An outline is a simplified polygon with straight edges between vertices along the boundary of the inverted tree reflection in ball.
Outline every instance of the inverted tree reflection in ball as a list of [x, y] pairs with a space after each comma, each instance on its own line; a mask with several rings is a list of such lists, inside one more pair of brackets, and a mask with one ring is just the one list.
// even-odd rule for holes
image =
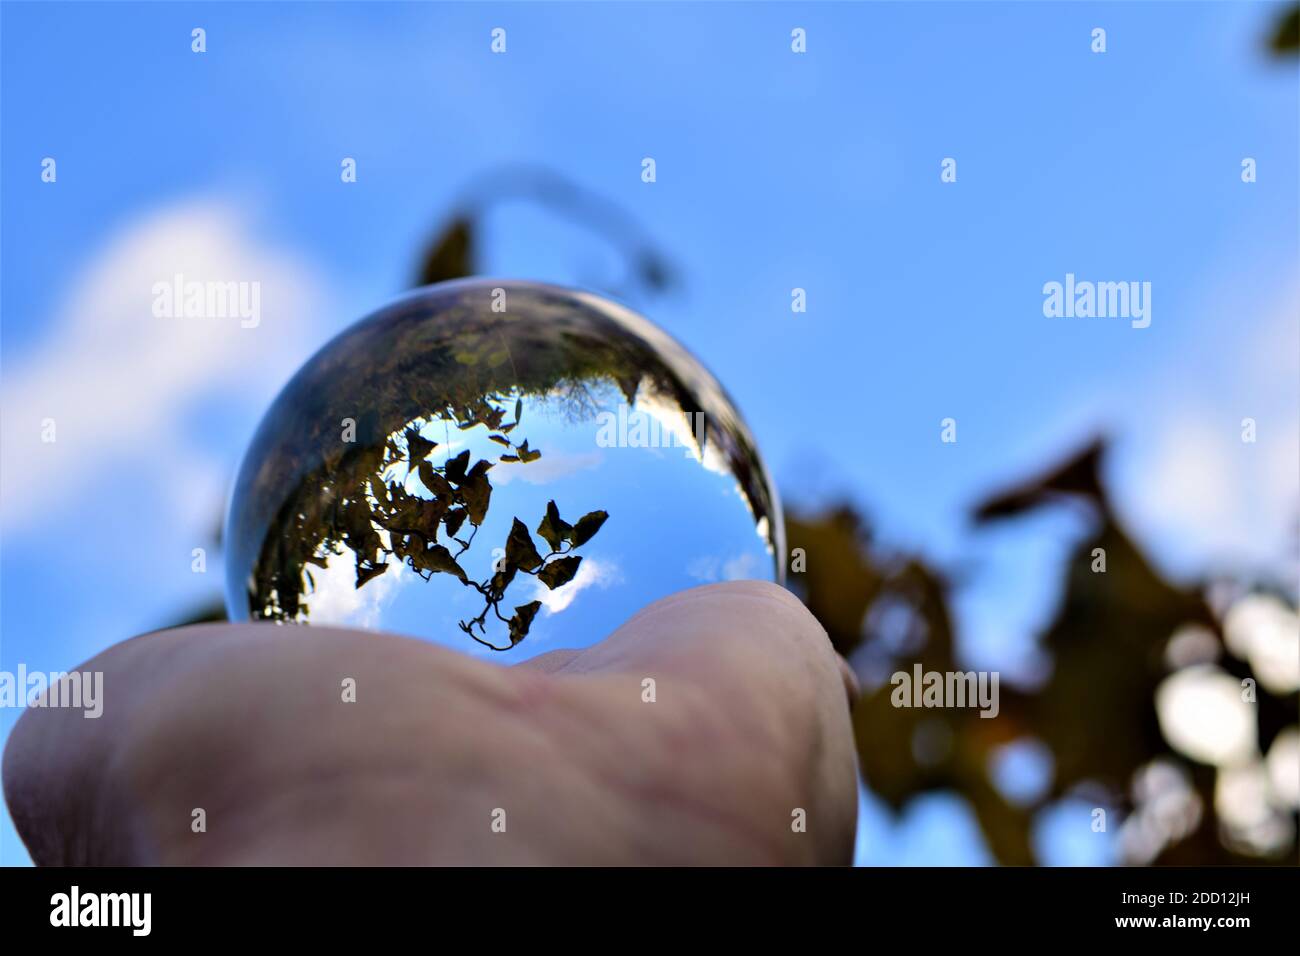
[[782, 529], [778, 505], [748, 431], [716, 381], [682, 348], [642, 317], [598, 297], [536, 284], [479, 280], [450, 283], [416, 292], [350, 328], [314, 356], [278, 397], [257, 432], [237, 479], [228, 521], [228, 604], [232, 617], [360, 626], [411, 634], [469, 649], [513, 650], [512, 658], [597, 641], [643, 604], [687, 586], [729, 578], [779, 579]]

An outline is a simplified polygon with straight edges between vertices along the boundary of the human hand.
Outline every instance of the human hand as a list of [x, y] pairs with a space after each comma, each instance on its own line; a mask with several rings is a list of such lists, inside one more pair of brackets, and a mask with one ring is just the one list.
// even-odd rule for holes
[[[646, 607], [602, 642], [580, 651], [555, 651], [514, 667], [503, 667], [418, 640], [342, 629], [248, 624], [203, 625], [149, 634], [114, 646], [78, 669], [104, 672], [103, 717], [87, 720], [77, 710], [32, 708], [19, 719], [4, 753], [5, 796], [19, 831], [37, 864], [504, 864], [845, 864], [851, 860], [856, 811], [856, 767], [846, 691], [853, 678], [813, 617], [785, 589], [758, 582], [735, 582], [684, 591]], [[346, 678], [355, 680], [355, 702], [344, 702], [341, 687]], [[642, 700], [645, 678], [655, 680], [655, 702]], [[196, 809], [204, 810], [206, 832], [192, 830]], [[802, 809], [807, 832], [794, 825]]]

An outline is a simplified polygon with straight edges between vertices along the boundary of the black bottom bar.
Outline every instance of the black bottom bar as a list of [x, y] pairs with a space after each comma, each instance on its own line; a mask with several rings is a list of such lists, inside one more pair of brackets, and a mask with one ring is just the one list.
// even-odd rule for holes
[[920, 869], [808, 871], [711, 870], [419, 870], [184, 869], [5, 870], [0, 875], [6, 938], [34, 935], [55, 939], [77, 933], [82, 943], [156, 939], [172, 942], [291, 938], [335, 943], [352, 936], [374, 941], [391, 934], [417, 932], [417, 939], [481, 941], [498, 946], [504, 934], [591, 937], [599, 925], [602, 939], [725, 937], [731, 941], [780, 929], [861, 939], [864, 944], [884, 938], [965, 941], [1011, 939], [1022, 932], [1047, 933], [1057, 942], [1101, 936], [1147, 942], [1201, 938], [1221, 943], [1293, 932], [1300, 879], [1296, 867], [1136, 869]]

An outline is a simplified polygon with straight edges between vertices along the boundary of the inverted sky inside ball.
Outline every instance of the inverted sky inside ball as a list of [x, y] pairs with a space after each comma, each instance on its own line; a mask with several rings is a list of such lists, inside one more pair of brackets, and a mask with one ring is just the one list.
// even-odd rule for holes
[[355, 324], [320, 350], [293, 378], [268, 410], [239, 469], [227, 522], [227, 604], [231, 618], [351, 626], [406, 634], [509, 661], [599, 641], [644, 604], [687, 587], [727, 579], [782, 580], [783, 529], [779, 505], [749, 431], [716, 380], [673, 339], [631, 310], [591, 294], [520, 281], [463, 280], [418, 290]]

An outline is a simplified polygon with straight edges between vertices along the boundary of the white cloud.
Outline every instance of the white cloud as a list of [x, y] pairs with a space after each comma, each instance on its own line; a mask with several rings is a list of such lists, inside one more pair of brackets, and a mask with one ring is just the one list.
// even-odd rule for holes
[[568, 583], [553, 591], [548, 589], [541, 581], [535, 581], [535, 592], [532, 599], [541, 601], [548, 615], [557, 614], [566, 609], [581, 592], [593, 586], [604, 587], [617, 583], [622, 579], [616, 565], [586, 557], [582, 561], [573, 579]]
[[1180, 547], [1201, 550], [1216, 547], [1237, 547], [1248, 530], [1234, 519], [1238, 504], [1233, 500], [1239, 481], [1232, 455], [1234, 435], [1227, 431], [1225, 422], [1217, 430], [1209, 421], [1190, 417], [1166, 422], [1168, 428], [1140, 450], [1139, 456], [1145, 463], [1142, 480], [1133, 482], [1132, 499], [1144, 522], [1158, 529], [1161, 536], [1176, 539]]
[[743, 552], [731, 557], [712, 555], [705, 555], [694, 558], [687, 564], [687, 574], [694, 579], [707, 583], [722, 581], [744, 580], [759, 577], [764, 566], [755, 552]]
[[326, 569], [310, 568], [313, 586], [305, 599], [309, 622], [318, 625], [348, 626], [373, 629], [379, 625], [381, 613], [388, 599], [399, 590], [403, 577], [410, 573], [403, 562], [390, 560], [388, 570], [369, 581], [361, 588], [355, 587], [356, 577], [355, 557], [349, 550], [342, 555], [329, 556]]
[[544, 485], [553, 483], [572, 474], [598, 467], [604, 458], [600, 452], [592, 452], [571, 454], [559, 453], [544, 454], [542, 458], [526, 463], [505, 462], [496, 464], [491, 474], [494, 485], [505, 486], [517, 478], [533, 485]]
[[[1130, 415], [1116, 463], [1121, 517], [1138, 532], [1138, 540], [1152, 543], [1166, 568], [1180, 574], [1196, 574], [1227, 565], [1269, 569], [1289, 579], [1296, 569], [1295, 521], [1300, 509], [1300, 325], [1296, 293], [1281, 297], [1267, 318], [1214, 352], [1182, 365], [1170, 380], [1152, 386], [1138, 415]], [[1255, 442], [1243, 441], [1243, 420], [1255, 419]]]
[[[36, 348], [18, 356], [8, 355], [3, 386], [3, 493], [0, 518], [8, 532], [25, 525], [59, 502], [94, 497], [93, 478], [113, 464], [128, 465], [137, 475], [150, 504], [188, 521], [203, 513], [206, 522], [230, 468], [228, 449], [214, 454], [201, 434], [189, 435], [186, 421], [198, 401], [218, 402], [224, 414], [232, 404], [257, 414], [307, 353], [313, 340], [302, 333], [317, 288], [307, 269], [292, 256], [255, 238], [238, 212], [211, 200], [168, 206], [120, 230], [80, 272], [70, 277], [67, 293], [48, 322], [52, 330]], [[170, 282], [177, 273], [194, 282], [260, 282], [261, 320], [255, 329], [242, 327], [239, 318], [159, 318], [153, 312], [155, 282]], [[41, 440], [44, 421], [53, 420], [56, 442]]]

